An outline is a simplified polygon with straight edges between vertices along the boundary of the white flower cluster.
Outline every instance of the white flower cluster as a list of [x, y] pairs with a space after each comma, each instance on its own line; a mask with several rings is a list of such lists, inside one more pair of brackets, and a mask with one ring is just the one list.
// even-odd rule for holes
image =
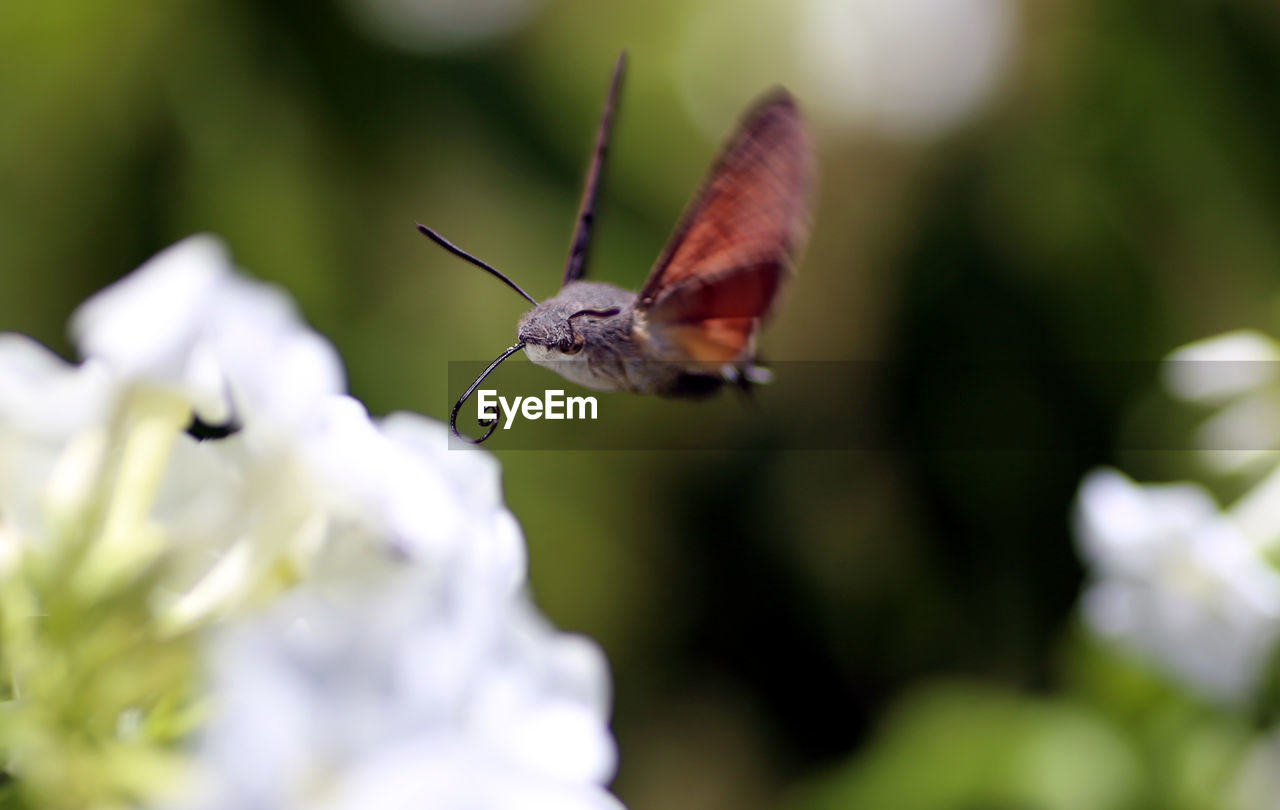
[[199, 800], [177, 803], [184, 808], [240, 807], [413, 810], [420, 808], [519, 808], [523, 810], [613, 810], [622, 807], [599, 786], [615, 768], [612, 742], [602, 721], [607, 705], [607, 683], [599, 651], [583, 639], [558, 634], [545, 625], [524, 601], [477, 598], [467, 584], [409, 575], [382, 582], [375, 598], [365, 589], [323, 595], [303, 590], [279, 604], [266, 619], [228, 634], [217, 647], [215, 679], [223, 704], [205, 732], [201, 758], [211, 766]]
[[1280, 370], [1280, 345], [1264, 334], [1250, 330], [1239, 330], [1190, 344], [1172, 353], [1163, 366], [1166, 388], [1174, 395], [1188, 402], [1217, 409], [1196, 431], [1195, 440], [1202, 457], [1210, 469], [1230, 473], [1255, 471], [1275, 462], [1275, 451], [1280, 449]]
[[1250, 696], [1280, 636], [1280, 577], [1203, 488], [1193, 484], [1139, 485], [1115, 470], [1099, 470], [1086, 477], [1079, 494], [1077, 536], [1095, 579], [1085, 593], [1082, 609], [1093, 630], [1161, 663], [1193, 686], [1217, 698], [1234, 701]]
[[1280, 346], [1256, 332], [1235, 332], [1189, 345], [1171, 354], [1163, 368], [1167, 389], [1182, 400], [1217, 407], [1195, 436], [1208, 466], [1217, 472], [1263, 472], [1259, 482], [1227, 510], [1221, 509], [1207, 490], [1193, 483], [1158, 485], [1137, 484], [1116, 470], [1095, 470], [1082, 483], [1076, 507], [1076, 535], [1092, 578], [1081, 603], [1085, 618], [1095, 632], [1143, 655], [1209, 697], [1233, 704], [1253, 699], [1280, 641], [1280, 573], [1268, 558], [1280, 540], [1280, 418], [1280, 386], [1276, 386]]
[[[525, 549], [519, 525], [502, 503], [497, 463], [484, 452], [449, 452], [445, 426], [409, 413], [373, 421], [360, 402], [345, 394], [342, 364], [330, 343], [304, 325], [286, 293], [238, 273], [219, 239], [198, 235], [173, 246], [79, 308], [71, 329], [84, 361], [72, 366], [24, 335], [0, 335], [0, 572], [13, 577], [24, 559], [91, 516], [95, 531], [67, 585], [92, 595], [164, 563], [150, 598], [156, 626], [208, 639], [209, 713], [194, 743], [194, 776], [163, 801], [173, 807], [340, 808], [352, 807], [515, 808], [619, 808], [606, 789], [616, 758], [607, 723], [609, 680], [602, 653], [589, 641], [555, 631], [540, 620], [524, 593]], [[230, 435], [200, 442], [185, 431], [193, 417]]]

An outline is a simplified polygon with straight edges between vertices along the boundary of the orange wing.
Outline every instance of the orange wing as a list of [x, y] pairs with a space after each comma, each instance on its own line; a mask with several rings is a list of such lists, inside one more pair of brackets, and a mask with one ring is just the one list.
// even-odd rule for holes
[[751, 358], [757, 325], [769, 313], [807, 230], [813, 170], [812, 144], [792, 96], [779, 89], [757, 104], [737, 128], [710, 171], [640, 293], [638, 307], [657, 343], [699, 362], [736, 362]]

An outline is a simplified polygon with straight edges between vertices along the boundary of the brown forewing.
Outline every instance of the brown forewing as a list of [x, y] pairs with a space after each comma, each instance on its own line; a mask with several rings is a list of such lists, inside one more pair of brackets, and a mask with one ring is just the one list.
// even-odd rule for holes
[[694, 359], [724, 361], [741, 359], [753, 350], [752, 339], [760, 319], [767, 316], [807, 230], [813, 159], [811, 141], [791, 95], [779, 89], [757, 104], [738, 127], [717, 160], [641, 290], [639, 305], [653, 328], [676, 340]]

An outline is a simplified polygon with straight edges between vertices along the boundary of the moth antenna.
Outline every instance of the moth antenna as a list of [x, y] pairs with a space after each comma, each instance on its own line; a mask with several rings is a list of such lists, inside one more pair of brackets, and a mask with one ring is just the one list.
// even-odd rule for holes
[[525, 347], [525, 342], [520, 342], [506, 350], [486, 368], [464, 392], [453, 407], [450, 416], [450, 426], [452, 433], [460, 439], [477, 445], [488, 439], [497, 427], [498, 420], [496, 416], [492, 420], [479, 419], [478, 424], [482, 427], [488, 427], [484, 435], [477, 439], [473, 439], [460, 433], [456, 426], [456, 421], [459, 413], [464, 404], [473, 394], [486, 377], [513, 354]]
[[588, 171], [564, 274], [562, 285], [578, 280], [585, 274], [585, 268], [599, 186], [613, 123], [614, 114], [625, 70], [627, 55], [625, 49], [619, 55], [598, 129], [594, 152]]
[[433, 230], [422, 224], [417, 224], [417, 229], [426, 236], [444, 249], [468, 262], [485, 270], [507, 285], [529, 301], [535, 306], [539, 305], [538, 301], [531, 296], [507, 276], [489, 264], [481, 260], [458, 247]]

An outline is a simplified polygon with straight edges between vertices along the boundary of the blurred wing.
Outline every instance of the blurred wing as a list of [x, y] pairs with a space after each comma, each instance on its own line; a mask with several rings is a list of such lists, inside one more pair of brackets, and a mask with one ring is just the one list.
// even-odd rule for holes
[[780, 89], [757, 104], [733, 133], [640, 292], [638, 309], [643, 313], [652, 337], [660, 344], [702, 362], [732, 362], [750, 358], [758, 325], [769, 313], [807, 231], [813, 168], [812, 144], [792, 96]]
[[585, 184], [561, 287], [582, 278], [585, 274], [588, 250], [600, 180], [612, 128], [612, 124], [626, 64], [626, 50], [619, 55], [597, 133], [595, 148]]

